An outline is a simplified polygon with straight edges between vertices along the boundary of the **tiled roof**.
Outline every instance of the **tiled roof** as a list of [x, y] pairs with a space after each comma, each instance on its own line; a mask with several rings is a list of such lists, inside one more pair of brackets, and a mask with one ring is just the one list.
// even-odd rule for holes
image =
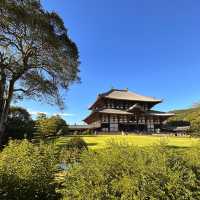
[[155, 99], [157, 98], [141, 95], [127, 90], [123, 90], [113, 89], [109, 91], [110, 92], [100, 94], [99, 97], [103, 97], [112, 99], [127, 100], [139, 101], [154, 102], [160, 102], [163, 100], [159, 99]]
[[121, 115], [125, 114], [129, 115], [133, 114], [124, 110], [114, 109], [104, 109], [99, 111], [101, 113], [114, 114], [123, 114]]

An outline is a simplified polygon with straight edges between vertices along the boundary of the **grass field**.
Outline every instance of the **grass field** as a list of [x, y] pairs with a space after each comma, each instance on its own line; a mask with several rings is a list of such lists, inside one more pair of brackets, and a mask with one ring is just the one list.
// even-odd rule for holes
[[[106, 135], [101, 135], [95, 136], [91, 135], [89, 136], [79, 136], [81, 137], [85, 140], [88, 145], [90, 149], [97, 149], [104, 148], [108, 145], [109, 141], [121, 142], [125, 142], [132, 145], [141, 146], [146, 146], [154, 144], [157, 144], [161, 142], [164, 142], [173, 147], [189, 147], [198, 143], [200, 140], [196, 138], [185, 137], [167, 136], [151, 136], [131, 135], [124, 136], [118, 135], [110, 135], [112, 136]], [[63, 136], [54, 140], [55, 144], [59, 146], [61, 146], [65, 144], [67, 140], [68, 140], [72, 137], [76, 137], [74, 136]]]

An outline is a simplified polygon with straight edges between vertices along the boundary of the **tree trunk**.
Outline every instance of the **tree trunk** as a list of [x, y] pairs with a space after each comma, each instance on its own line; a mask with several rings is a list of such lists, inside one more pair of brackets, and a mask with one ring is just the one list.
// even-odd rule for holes
[[2, 148], [5, 143], [6, 139], [5, 126], [5, 124], [0, 122], [0, 150]]
[[6, 137], [6, 131], [5, 133], [7, 119], [8, 117], [8, 113], [10, 108], [10, 104], [6, 106], [6, 108], [5, 106], [3, 110], [1, 110], [0, 117], [0, 148], [2, 148], [5, 143], [7, 138]]
[[[13, 95], [14, 81], [10, 81], [9, 88], [7, 93], [4, 97], [3, 102], [0, 102], [3, 105], [0, 110], [0, 148], [2, 148], [6, 141], [6, 136], [5, 129], [7, 121], [9, 111], [10, 107], [10, 105]], [[6, 95], [6, 99], [5, 97]]]

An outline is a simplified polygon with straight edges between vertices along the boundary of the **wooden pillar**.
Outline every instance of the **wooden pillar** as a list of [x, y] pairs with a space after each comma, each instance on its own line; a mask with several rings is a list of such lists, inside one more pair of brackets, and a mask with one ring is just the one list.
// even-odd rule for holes
[[120, 119], [119, 121], [120, 115], [117, 115], [117, 119], [118, 127], [118, 132], [122, 131], [120, 129], [119, 131], [119, 127]]
[[108, 114], [108, 132], [110, 132], [110, 114]]

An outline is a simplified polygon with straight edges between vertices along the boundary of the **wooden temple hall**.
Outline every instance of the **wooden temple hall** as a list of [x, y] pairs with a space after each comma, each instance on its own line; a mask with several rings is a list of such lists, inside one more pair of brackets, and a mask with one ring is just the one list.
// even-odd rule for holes
[[138, 94], [132, 92], [127, 89], [123, 90], [116, 89], [112, 89], [105, 93], [99, 94], [96, 100], [89, 109], [91, 110], [91, 114], [86, 118], [84, 120], [89, 126], [92, 130], [99, 132], [117, 132], [121, 131], [128, 132], [159, 132], [162, 128], [163, 123], [170, 117], [174, 115], [173, 113], [164, 112], [156, 111], [152, 109], [155, 105], [162, 102], [162, 100], [151, 97], [145, 96]]

